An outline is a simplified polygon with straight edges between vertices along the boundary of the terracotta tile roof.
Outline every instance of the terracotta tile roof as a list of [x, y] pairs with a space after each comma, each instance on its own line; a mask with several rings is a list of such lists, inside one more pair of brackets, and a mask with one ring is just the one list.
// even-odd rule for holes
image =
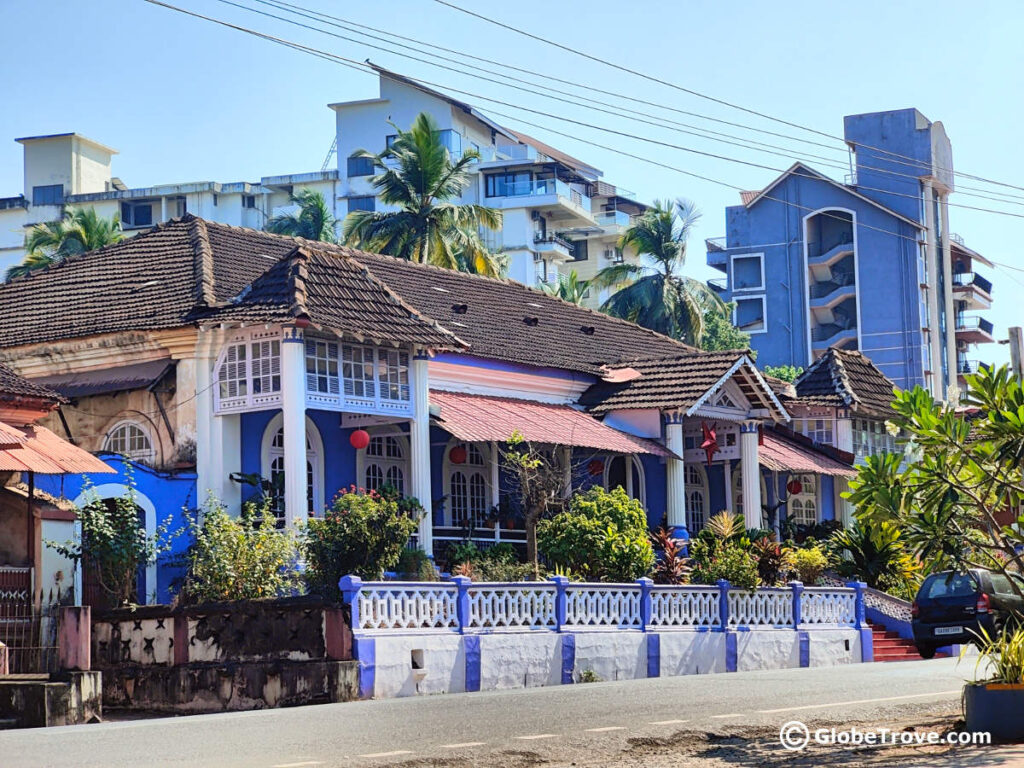
[[864, 355], [858, 351], [830, 348], [794, 382], [797, 395], [796, 404], [842, 408], [867, 415], [890, 417], [893, 413], [891, 406], [895, 385]]
[[524, 400], [431, 390], [430, 405], [440, 408], [437, 424], [459, 439], [474, 442], [506, 442], [516, 430], [528, 441], [566, 445], [618, 453], [642, 453], [672, 457], [673, 453], [656, 442], [624, 433], [605, 425], [593, 417], [567, 405], [547, 404]]
[[67, 402], [62, 395], [39, 383], [33, 382], [20, 376], [7, 366], [0, 364], [0, 400], [28, 399], [43, 400], [54, 404]]
[[0, 471], [28, 471], [49, 474], [114, 473], [113, 469], [91, 454], [56, 435], [48, 429], [38, 425], [15, 427], [0, 422]]
[[60, 374], [32, 380], [36, 384], [47, 387], [68, 398], [76, 398], [99, 394], [116, 393], [149, 387], [160, 380], [176, 365], [170, 358], [127, 365], [89, 371]]
[[[770, 471], [791, 472], [803, 472], [824, 475], [851, 477], [857, 476], [857, 471], [851, 466], [853, 458], [852, 453], [841, 456], [839, 451], [830, 451], [816, 446], [806, 437], [784, 430], [765, 428], [763, 435], [763, 441], [758, 450], [759, 464]], [[843, 461], [847, 456], [849, 461]]]
[[313, 322], [370, 338], [405, 340], [451, 348], [465, 341], [471, 354], [518, 363], [599, 374], [604, 365], [638, 357], [665, 358], [692, 351], [691, 347], [623, 320], [582, 308], [509, 280], [485, 278], [332, 245], [205, 221], [189, 215], [152, 229], [125, 242], [73, 258], [56, 267], [0, 285], [0, 347], [125, 331], [185, 327], [205, 320], [272, 322], [296, 318], [304, 289], [304, 308]]
[[741, 201], [744, 206], [748, 206], [761, 192], [761, 190], [755, 190], [751, 191], [741, 191], [740, 194]]
[[734, 372], [744, 393], [756, 406], [772, 409], [778, 418], [785, 418], [777, 401], [771, 398], [770, 390], [758, 381], [759, 375], [744, 351], [734, 350], [717, 352], [693, 352], [671, 359], [659, 359], [635, 360], [611, 370], [609, 378], [620, 378], [614, 374], [626, 367], [640, 374], [624, 381], [602, 381], [589, 388], [579, 401], [592, 412], [599, 414], [619, 409], [691, 409], [729, 373]]

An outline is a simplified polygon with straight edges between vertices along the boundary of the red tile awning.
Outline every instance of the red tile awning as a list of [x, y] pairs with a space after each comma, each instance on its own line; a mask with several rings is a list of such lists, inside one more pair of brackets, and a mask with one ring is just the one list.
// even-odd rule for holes
[[759, 465], [771, 471], [790, 472], [849, 477], [854, 477], [858, 474], [850, 465], [842, 462], [811, 446], [803, 446], [796, 441], [771, 430], [765, 429], [763, 442], [758, 449]]
[[0, 471], [31, 472], [49, 474], [112, 473], [116, 472], [102, 461], [86, 451], [61, 438], [46, 428], [38, 425], [16, 427], [0, 422]]
[[517, 430], [526, 441], [584, 448], [626, 454], [644, 453], [662, 456], [674, 456], [667, 449], [654, 441], [630, 435], [605, 425], [593, 417], [568, 405], [547, 404], [517, 399], [430, 390], [430, 405], [441, 409], [436, 423], [457, 438], [470, 442], [506, 442]]

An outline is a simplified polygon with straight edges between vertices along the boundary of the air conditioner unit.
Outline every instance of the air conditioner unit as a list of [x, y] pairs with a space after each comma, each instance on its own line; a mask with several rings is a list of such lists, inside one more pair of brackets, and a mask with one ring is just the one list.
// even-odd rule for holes
[[604, 249], [604, 258], [608, 261], [615, 263], [623, 263], [623, 258], [622, 253], [618, 249], [612, 248]]

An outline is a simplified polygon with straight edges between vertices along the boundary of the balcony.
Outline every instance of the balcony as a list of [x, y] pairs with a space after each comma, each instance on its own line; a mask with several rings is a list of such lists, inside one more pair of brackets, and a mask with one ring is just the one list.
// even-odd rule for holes
[[705, 240], [707, 254], [706, 259], [707, 265], [715, 268], [723, 272], [728, 270], [727, 237], [718, 237], [716, 238], [709, 238]]
[[620, 235], [640, 217], [631, 215], [623, 211], [605, 211], [593, 215], [594, 219], [605, 235]]
[[952, 289], [954, 298], [964, 304], [963, 308], [972, 310], [987, 309], [991, 306], [991, 294], [993, 286], [990, 281], [974, 272], [960, 272], [953, 275], [953, 284]]
[[961, 375], [966, 375], [975, 374], [982, 370], [988, 370], [991, 368], [988, 364], [975, 360], [959, 359], [957, 365], [957, 372]]
[[961, 315], [956, 317], [955, 332], [957, 340], [969, 343], [990, 343], [994, 341], [993, 332], [993, 324], [986, 319], [976, 316], [965, 316]]
[[[836, 322], [836, 318], [833, 309], [845, 301], [856, 297], [856, 286], [852, 284], [835, 285], [831, 283], [812, 286], [812, 297], [810, 301], [810, 307], [814, 315], [814, 319], [820, 324], [825, 325]], [[813, 296], [813, 289], [821, 285], [826, 289], [818, 296]]]
[[496, 193], [485, 198], [492, 204], [505, 209], [559, 205], [589, 222], [593, 222], [591, 211], [591, 198], [573, 188], [566, 182], [554, 179], [508, 182], [498, 187]]
[[853, 242], [849, 241], [832, 246], [815, 254], [808, 254], [808, 264], [811, 272], [818, 281], [831, 279], [831, 266], [854, 253]]
[[724, 278], [718, 278], [708, 279], [706, 282], [708, 286], [714, 291], [719, 294], [726, 292], [728, 289], [728, 279], [723, 277]]
[[545, 236], [538, 233], [534, 238], [534, 247], [533, 249], [536, 253], [554, 255], [569, 258], [572, 256], [573, 244], [569, 241], [557, 235], [549, 235]]
[[14, 197], [0, 198], [0, 210], [5, 210], [19, 208], [26, 209], [29, 207], [28, 200], [22, 195]]

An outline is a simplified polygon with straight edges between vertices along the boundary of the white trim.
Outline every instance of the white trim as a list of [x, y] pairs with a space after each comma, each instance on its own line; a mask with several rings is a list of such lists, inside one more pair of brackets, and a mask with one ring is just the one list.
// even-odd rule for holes
[[[109, 427], [104, 434], [102, 451], [121, 454], [134, 461], [152, 462], [157, 460], [157, 452], [151, 431], [141, 422], [131, 418], [122, 418]], [[142, 455], [129, 452], [120, 452], [109, 447], [109, 443], [114, 432], [123, 427], [136, 427], [142, 432], [149, 444], [148, 455]]]
[[763, 392], [767, 393], [771, 401], [781, 416], [783, 420], [788, 421], [790, 417], [770, 387], [747, 355], [741, 355], [725, 374], [711, 387], [685, 412], [684, 416], [693, 416], [724, 384], [732, 378], [739, 369], [746, 365], [748, 371], [752, 372], [757, 382], [761, 385]]
[[[733, 296], [738, 291], [747, 292], [766, 291], [765, 256], [764, 252], [753, 252], [751, 253], [740, 253], [730, 254], [729, 260], [730, 278], [730, 289]], [[758, 258], [760, 269], [760, 284], [757, 286], [750, 286], [742, 288], [737, 287], [735, 279], [735, 260], [743, 258]]]
[[787, 483], [794, 478], [798, 478], [802, 486], [807, 485], [803, 482], [806, 477], [813, 477], [815, 490], [812, 500], [811, 495], [802, 490], [801, 494], [791, 494], [787, 491], [786, 511], [787, 521], [794, 521], [791, 511], [791, 506], [794, 501], [800, 501], [804, 503], [807, 501], [813, 501], [815, 506], [815, 515], [814, 524], [821, 522], [822, 509], [821, 506], [821, 496], [822, 476], [814, 473], [804, 472], [799, 473], [789, 473]]
[[[324, 486], [325, 471], [324, 446], [319, 430], [308, 414], [305, 418], [306, 426], [306, 438], [309, 442], [310, 447], [307, 453], [307, 461], [313, 458], [313, 496], [314, 510], [320, 509], [325, 503]], [[273, 440], [277, 432], [283, 429], [283, 413], [277, 413], [268, 423], [264, 431], [261, 442], [260, 465], [260, 475], [265, 479], [270, 479], [272, 458], [284, 454], [272, 448]]]
[[489, 396], [508, 397], [555, 404], [574, 404], [593, 382], [593, 377], [575, 375], [570, 378], [545, 376], [540, 374], [503, 370], [431, 359], [427, 365], [431, 389]]
[[[91, 487], [82, 491], [72, 503], [79, 509], [92, 501], [118, 498], [130, 494], [134, 503], [144, 512], [144, 526], [147, 538], [152, 538], [156, 533], [156, 506], [149, 498], [137, 490], [120, 483], [109, 483]], [[157, 587], [157, 564], [154, 562], [146, 565], [146, 586], [144, 597], [147, 605], [156, 600]], [[81, 560], [77, 560], [75, 567], [74, 581], [76, 602], [81, 606], [83, 597], [82, 588]], [[75, 539], [81, 542], [81, 521], [75, 520]]]
[[857, 211], [839, 206], [826, 206], [808, 213], [801, 219], [801, 228], [803, 259], [804, 305], [806, 316], [807, 350], [807, 366], [811, 366], [815, 361], [811, 328], [812, 313], [810, 291], [810, 272], [808, 247], [809, 243], [807, 224], [809, 219], [828, 211], [838, 211], [850, 214], [853, 240], [854, 278], [856, 316], [857, 350], [863, 350], [862, 333], [859, 261], [858, 224]]
[[[756, 295], [744, 295], [737, 297], [733, 296], [733, 301], [736, 305], [733, 311], [733, 325], [749, 335], [758, 335], [768, 333], [768, 324], [766, 294], [762, 294]], [[747, 330], [739, 326], [737, 322], [738, 314], [739, 302], [744, 301], [752, 301], [760, 299], [762, 306], [762, 319], [763, 327], [759, 330]]]
[[[466, 472], [470, 468], [474, 471], [478, 471], [483, 477], [486, 487], [486, 498], [489, 505], [494, 497], [494, 490], [491, 486], [494, 475], [493, 468], [497, 460], [496, 456], [492, 453], [492, 443], [465, 441], [452, 436], [445, 445], [442, 464], [442, 472], [443, 494], [447, 500], [444, 511], [444, 526], [453, 527], [457, 525], [454, 521], [452, 500], [451, 479], [453, 472], [458, 471]], [[471, 446], [480, 452], [483, 459], [483, 465], [465, 464], [452, 464], [449, 457], [452, 448], [459, 445], [465, 445], [467, 449]], [[490, 508], [484, 511], [485, 517]]]
[[[410, 448], [408, 435], [400, 430], [396, 425], [382, 425], [374, 427], [366, 427], [366, 431], [373, 437], [394, 437], [398, 441], [402, 454], [399, 460], [383, 457], [385, 462], [401, 468], [403, 475], [403, 495], [412, 496]], [[356, 458], [356, 467], [357, 485], [369, 489], [365, 473], [367, 465], [367, 450], [358, 450]]]
[[712, 515], [709, 482], [707, 473], [703, 465], [699, 462], [689, 462], [684, 464], [684, 478], [691, 470], [698, 473], [700, 482], [696, 485], [690, 483], [688, 477], [685, 484], [687, 496], [686, 500], [687, 528], [691, 538], [699, 532], [693, 524], [693, 505], [689, 494], [696, 492], [702, 493], [702, 506], [703, 528]]

